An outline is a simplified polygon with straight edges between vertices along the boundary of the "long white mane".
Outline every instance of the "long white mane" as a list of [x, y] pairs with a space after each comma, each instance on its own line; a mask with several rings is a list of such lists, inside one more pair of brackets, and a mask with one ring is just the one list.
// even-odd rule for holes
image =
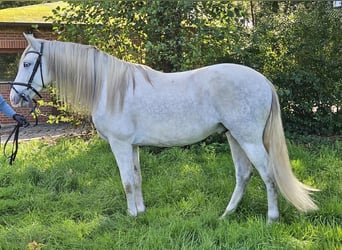
[[108, 85], [107, 92], [107, 111], [113, 111], [116, 104], [120, 105], [119, 109], [122, 109], [124, 99], [129, 83], [135, 87], [135, 78], [134, 71], [140, 70], [148, 81], [147, 67], [142, 65], [125, 62], [114, 57], [92, 46], [72, 43], [68, 42], [48, 41], [44, 41], [44, 50], [43, 55], [45, 55], [48, 70], [48, 74], [52, 74], [52, 79], [55, 79], [54, 86], [56, 87], [58, 96], [62, 102], [69, 103], [81, 111], [90, 112], [98, 103], [104, 83], [106, 81]]

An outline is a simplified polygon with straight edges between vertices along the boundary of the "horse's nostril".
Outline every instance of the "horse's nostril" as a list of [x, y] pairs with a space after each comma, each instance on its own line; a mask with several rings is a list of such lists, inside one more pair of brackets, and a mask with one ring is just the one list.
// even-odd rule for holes
[[23, 93], [21, 95], [20, 93], [20, 97], [24, 100], [23, 101], [29, 102], [27, 101], [29, 100], [27, 95]]

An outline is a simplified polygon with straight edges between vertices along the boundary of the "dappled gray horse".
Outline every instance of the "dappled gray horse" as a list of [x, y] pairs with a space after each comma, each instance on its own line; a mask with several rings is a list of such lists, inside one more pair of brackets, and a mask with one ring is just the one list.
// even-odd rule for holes
[[317, 207], [310, 197], [310, 192], [316, 190], [301, 183], [294, 175], [291, 169], [281, 119], [278, 97], [272, 84], [261, 74], [250, 68], [234, 64], [219, 64], [181, 73], [162, 73], [143, 65], [124, 62], [93, 47], [71, 43], [36, 39], [32, 36], [25, 35], [29, 44], [21, 58], [18, 72], [10, 94], [11, 103], [15, 106], [25, 106], [47, 83], [53, 83], [63, 101], [70, 103], [77, 109], [85, 111], [91, 114], [95, 126], [100, 137], [109, 142], [116, 159], [126, 197], [129, 215], [135, 216], [145, 210], [141, 184], [142, 180], [139, 161], [138, 146], [147, 145], [166, 147], [186, 145], [197, 142], [214, 133], [226, 132], [230, 146], [236, 171], [236, 185], [230, 201], [224, 213], [223, 217], [235, 210], [242, 197], [252, 171], [252, 164], [255, 166], [266, 186], [268, 202], [268, 219], [271, 223], [279, 217], [276, 186], [286, 199], [301, 211], [315, 210]]

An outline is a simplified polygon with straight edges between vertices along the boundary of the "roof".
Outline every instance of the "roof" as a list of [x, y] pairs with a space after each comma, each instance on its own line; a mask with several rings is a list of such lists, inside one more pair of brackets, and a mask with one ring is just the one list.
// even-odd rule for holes
[[52, 10], [59, 6], [63, 7], [67, 5], [67, 3], [62, 1], [47, 3], [42, 4], [32, 5], [22, 7], [2, 9], [0, 11], [0, 23], [15, 24], [21, 24], [25, 23], [36, 24], [36, 23], [43, 24], [47, 24], [52, 22], [50, 21], [46, 21], [43, 17], [52, 15]]

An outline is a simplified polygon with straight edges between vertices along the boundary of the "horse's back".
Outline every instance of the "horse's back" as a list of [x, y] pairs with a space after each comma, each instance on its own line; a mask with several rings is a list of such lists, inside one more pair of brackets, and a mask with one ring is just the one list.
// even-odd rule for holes
[[269, 81], [261, 74], [253, 69], [242, 65], [234, 64], [218, 64], [194, 70], [176, 73], [167, 73], [153, 72], [151, 79], [151, 85], [147, 87], [147, 91], [142, 91], [142, 98], [153, 99], [161, 105], [171, 105], [171, 108], [177, 108], [177, 104], [193, 104], [197, 110], [201, 111], [200, 107], [211, 108], [222, 113], [243, 114], [241, 113], [260, 116], [259, 112], [269, 112], [272, 98], [272, 88]]
[[269, 91], [270, 89], [268, 81], [263, 75], [251, 68], [246, 66], [237, 64], [224, 63], [203, 67], [198, 69], [181, 72], [171, 73], [164, 73], [156, 71], [152, 71], [150, 75], [151, 77], [151, 84], [161, 90], [161, 95], [163, 90], [170, 90], [174, 89], [175, 91], [186, 90], [190, 90], [190, 94], [198, 91], [205, 91], [207, 95], [211, 93], [223, 92], [224, 95], [227, 92], [238, 95], [241, 93], [253, 93], [263, 91]]

